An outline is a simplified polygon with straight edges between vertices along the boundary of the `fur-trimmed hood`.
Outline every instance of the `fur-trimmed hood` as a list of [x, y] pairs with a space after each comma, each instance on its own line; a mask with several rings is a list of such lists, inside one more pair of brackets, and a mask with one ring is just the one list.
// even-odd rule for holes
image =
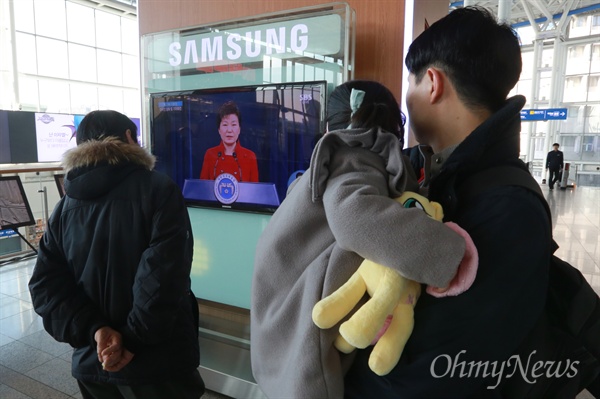
[[155, 163], [155, 157], [139, 146], [123, 142], [115, 137], [108, 137], [98, 141], [93, 140], [81, 144], [77, 147], [67, 152], [63, 160], [63, 164], [66, 174], [64, 182], [67, 195], [72, 198], [86, 200], [97, 198], [109, 192], [117, 185], [135, 171], [144, 170], [151, 171]]
[[144, 167], [149, 170], [154, 169], [155, 157], [142, 148], [137, 145], [125, 143], [116, 137], [112, 136], [99, 140], [91, 140], [81, 144], [75, 148], [68, 151], [65, 155], [62, 164], [66, 174], [73, 169], [94, 166], [101, 163], [105, 163], [109, 165], [116, 165], [124, 163], [133, 163]]

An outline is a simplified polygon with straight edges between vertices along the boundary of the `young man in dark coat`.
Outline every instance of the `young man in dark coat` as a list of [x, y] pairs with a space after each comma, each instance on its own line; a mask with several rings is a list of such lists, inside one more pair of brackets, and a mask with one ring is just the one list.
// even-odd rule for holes
[[193, 238], [187, 210], [178, 186], [165, 175], [153, 171], [154, 157], [138, 145], [136, 125], [126, 116], [114, 111], [92, 111], [82, 120], [77, 130], [77, 147], [67, 153], [64, 160], [66, 196], [56, 206], [40, 244], [38, 259], [29, 285], [35, 311], [42, 316], [45, 329], [57, 340], [73, 345], [72, 374], [77, 379], [83, 398], [161, 398], [199, 398], [204, 393], [204, 384], [199, 374], [198, 312], [197, 303], [190, 289], [190, 271], [192, 258]]
[[[347, 398], [439, 398], [502, 397], [503, 384], [510, 375], [512, 380], [527, 378], [531, 380], [531, 365], [540, 360], [534, 351], [519, 355], [519, 347], [533, 329], [544, 309], [551, 249], [551, 226], [543, 204], [536, 195], [521, 187], [501, 186], [491, 188], [474, 198], [460, 196], [469, 176], [498, 165], [513, 165], [527, 169], [519, 159], [520, 127], [520, 111], [526, 101], [521, 95], [506, 99], [519, 78], [522, 66], [519, 39], [509, 26], [499, 25], [491, 14], [482, 9], [469, 7], [456, 10], [429, 27], [411, 45], [406, 60], [409, 73], [409, 87], [406, 100], [411, 127], [426, 156], [425, 187], [431, 200], [440, 202], [444, 210], [444, 221], [454, 221], [470, 233], [479, 252], [479, 268], [474, 285], [460, 296], [438, 299], [423, 294], [415, 308], [415, 327], [398, 364], [387, 376], [379, 377], [368, 369], [369, 348], [360, 350], [345, 380]], [[516, 353], [524, 366], [531, 359], [525, 377], [516, 366]]]
[[553, 190], [554, 184], [558, 181], [560, 182], [563, 166], [564, 168], [563, 156], [563, 152], [559, 150], [559, 144], [557, 143], [552, 144], [553, 150], [548, 153], [546, 163], [546, 168], [549, 172], [548, 185], [550, 190]]

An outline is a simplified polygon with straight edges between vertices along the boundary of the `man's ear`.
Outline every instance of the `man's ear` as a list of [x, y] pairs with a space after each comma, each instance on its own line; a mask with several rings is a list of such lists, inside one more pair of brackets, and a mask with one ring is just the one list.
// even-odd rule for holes
[[125, 133], [126, 134], [127, 142], [130, 144], [137, 144], [137, 140], [133, 138], [132, 133], [130, 129], [127, 129]]
[[442, 97], [446, 88], [445, 86], [446, 82], [445, 75], [442, 71], [434, 67], [428, 68], [426, 73], [427, 77], [430, 81], [430, 91], [429, 95], [430, 103], [434, 104], [438, 102]]

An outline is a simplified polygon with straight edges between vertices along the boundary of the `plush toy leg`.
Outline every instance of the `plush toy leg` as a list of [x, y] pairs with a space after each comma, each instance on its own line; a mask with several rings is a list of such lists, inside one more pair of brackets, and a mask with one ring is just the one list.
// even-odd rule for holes
[[341, 335], [338, 335], [338, 336], [334, 342], [334, 344], [335, 348], [341, 352], [348, 354], [355, 350], [356, 348], [348, 343]]
[[340, 333], [348, 343], [357, 348], [365, 348], [370, 344], [381, 328], [389, 314], [391, 314], [398, 303], [406, 280], [395, 271], [391, 269], [386, 268], [385, 273], [379, 281], [379, 285], [370, 298], [351, 318], [340, 326]]
[[366, 291], [365, 283], [359, 273], [355, 272], [348, 281], [332, 294], [318, 302], [313, 308], [312, 317], [314, 322], [319, 328], [326, 329], [331, 328], [352, 311], [354, 307], [364, 295]]
[[387, 330], [374, 347], [369, 359], [369, 366], [371, 370], [380, 376], [386, 375], [395, 367], [399, 360], [403, 351], [404, 347], [412, 332], [414, 323], [413, 319], [414, 315], [413, 305], [401, 304], [394, 309], [392, 320]]

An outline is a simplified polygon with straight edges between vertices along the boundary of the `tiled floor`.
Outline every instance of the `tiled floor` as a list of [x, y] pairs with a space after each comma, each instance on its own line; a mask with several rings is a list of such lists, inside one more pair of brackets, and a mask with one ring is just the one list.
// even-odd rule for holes
[[[0, 398], [4, 399], [51, 398], [81, 398], [76, 382], [70, 374], [71, 348], [66, 344], [57, 343], [43, 329], [41, 319], [34, 313], [27, 287], [35, 260], [31, 259], [0, 266]], [[552, 209], [554, 224], [554, 236], [560, 247], [557, 254], [581, 270], [595, 290], [600, 293], [600, 188], [580, 187], [573, 189], [548, 191], [547, 186], [541, 186]], [[224, 398], [218, 394], [209, 392], [203, 398]], [[577, 397], [581, 399], [591, 397], [586, 392]]]
[[[67, 344], [56, 342], [43, 328], [41, 319], [33, 310], [30, 296], [27, 287], [35, 262], [34, 258], [0, 266], [0, 399], [43, 399], [82, 398], [77, 383], [71, 375], [71, 360], [72, 348]], [[223, 399], [227, 397], [214, 392], [206, 392], [202, 399]]]

